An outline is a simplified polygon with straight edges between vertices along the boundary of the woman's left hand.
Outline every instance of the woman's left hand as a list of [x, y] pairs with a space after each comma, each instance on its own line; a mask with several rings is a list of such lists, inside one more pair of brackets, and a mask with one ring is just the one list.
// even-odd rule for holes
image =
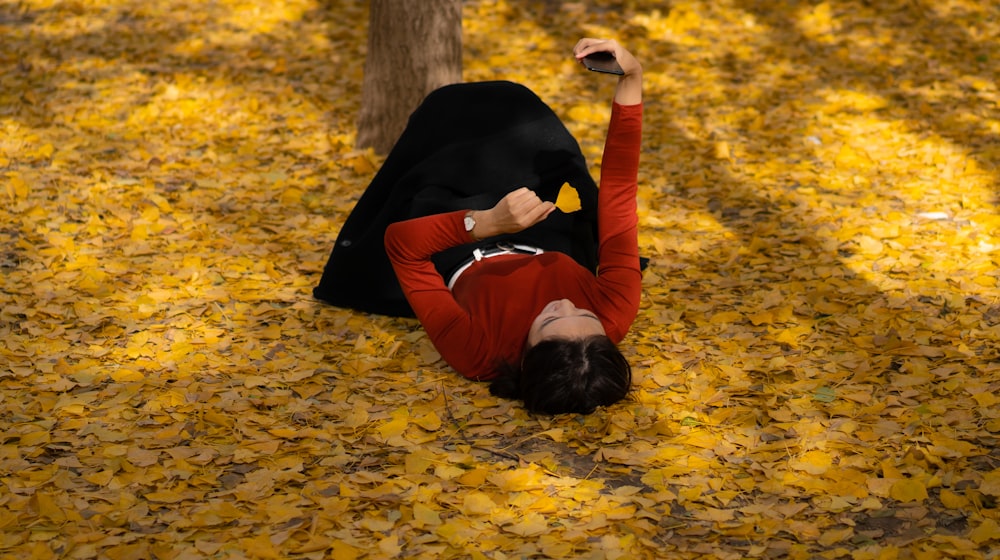
[[554, 203], [547, 201], [543, 201], [531, 190], [526, 187], [522, 187], [507, 194], [502, 200], [489, 210], [472, 212], [472, 216], [476, 221], [476, 226], [472, 232], [474, 237], [478, 239], [483, 239], [497, 235], [518, 233], [542, 221], [550, 215], [555, 209]]

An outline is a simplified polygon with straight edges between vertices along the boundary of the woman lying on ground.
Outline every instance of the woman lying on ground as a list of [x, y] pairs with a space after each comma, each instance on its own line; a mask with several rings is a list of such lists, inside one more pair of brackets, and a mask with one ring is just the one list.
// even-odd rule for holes
[[[521, 399], [530, 411], [548, 413], [587, 412], [623, 399], [631, 384], [631, 368], [616, 345], [624, 338], [639, 309], [641, 275], [637, 236], [636, 194], [642, 119], [642, 70], [634, 56], [613, 40], [581, 39], [573, 50], [577, 61], [594, 53], [611, 53], [625, 73], [618, 78], [596, 195], [577, 185], [583, 207], [576, 218], [554, 207], [563, 174], [578, 177], [582, 156], [561, 157], [565, 150], [534, 146], [531, 161], [513, 164], [531, 167], [541, 179], [507, 185], [500, 200], [497, 186], [489, 184], [489, 173], [483, 173], [482, 194], [472, 184], [453, 198], [469, 205], [441, 204], [454, 190], [437, 184], [428, 187], [427, 175], [442, 175], [440, 162], [417, 175], [423, 179], [399, 181], [389, 190], [412, 190], [420, 183], [422, 192], [435, 192], [437, 213], [427, 213], [420, 194], [406, 198], [404, 214], [416, 217], [390, 223], [384, 233], [384, 248], [405, 298], [444, 360], [469, 379], [491, 380], [490, 391], [497, 396]], [[476, 153], [454, 162], [458, 166], [504, 167], [503, 175], [512, 174], [501, 151], [488, 149], [490, 140], [479, 138]], [[323, 277], [352, 273], [334, 265], [338, 251], [351, 246], [342, 233]], [[524, 119], [526, 129], [538, 133], [541, 117]], [[406, 132], [392, 152], [416, 150], [400, 146], [411, 141]], [[406, 131], [422, 126], [419, 108]], [[375, 197], [383, 204], [393, 204], [393, 195], [384, 194]], [[467, 95], [475, 95], [474, 84], [462, 84], [441, 89], [468, 87]], [[513, 115], [503, 130], [523, 126]], [[401, 158], [390, 155], [385, 165], [397, 165]], [[596, 241], [587, 226], [595, 220]], [[317, 297], [333, 301], [318, 289]]]

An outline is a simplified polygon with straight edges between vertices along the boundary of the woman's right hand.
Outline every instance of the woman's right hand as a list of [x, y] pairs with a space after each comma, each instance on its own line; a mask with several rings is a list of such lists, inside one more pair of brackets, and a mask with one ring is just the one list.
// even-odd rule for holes
[[599, 52], [606, 52], [613, 55], [624, 73], [624, 77], [630, 76], [641, 72], [641, 66], [637, 59], [626, 49], [613, 39], [581, 38], [573, 48], [575, 58], [580, 61], [587, 56]]
[[531, 190], [526, 187], [522, 187], [509, 193], [491, 209], [483, 211], [473, 211], [472, 216], [476, 222], [476, 226], [472, 232], [473, 236], [478, 239], [483, 239], [497, 235], [518, 233], [546, 219], [556, 208], [553, 202], [543, 201]]

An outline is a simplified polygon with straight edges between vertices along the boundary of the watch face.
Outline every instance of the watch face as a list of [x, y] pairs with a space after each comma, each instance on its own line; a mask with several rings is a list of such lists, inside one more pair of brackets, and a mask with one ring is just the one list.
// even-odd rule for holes
[[466, 216], [464, 219], [465, 230], [471, 232], [474, 228], [476, 224], [475, 220], [470, 216]]

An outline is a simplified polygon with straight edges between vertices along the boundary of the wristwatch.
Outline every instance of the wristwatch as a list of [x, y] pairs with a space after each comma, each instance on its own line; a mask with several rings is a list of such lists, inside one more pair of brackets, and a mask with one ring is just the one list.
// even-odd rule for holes
[[464, 224], [465, 230], [473, 239], [477, 239], [472, 232], [476, 225], [476, 220], [472, 217], [473, 211], [466, 212], [464, 219]]

